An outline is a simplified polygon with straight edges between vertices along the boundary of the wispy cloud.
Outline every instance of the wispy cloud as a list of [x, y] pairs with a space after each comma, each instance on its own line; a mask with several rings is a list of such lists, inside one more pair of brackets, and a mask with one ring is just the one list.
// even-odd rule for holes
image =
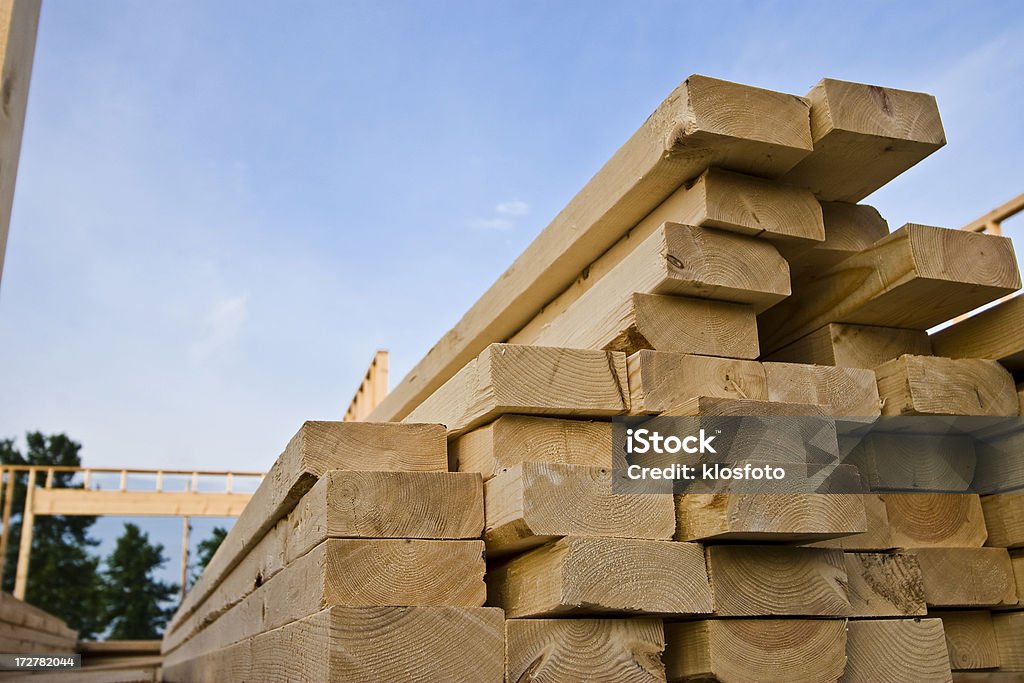
[[517, 219], [527, 216], [530, 212], [530, 207], [526, 202], [515, 200], [499, 202], [495, 207], [493, 216], [485, 219], [476, 219], [469, 221], [469, 226], [477, 230], [495, 232], [507, 232], [513, 230], [517, 225]]
[[189, 355], [190, 359], [195, 362], [206, 360], [231, 343], [238, 335], [247, 317], [247, 296], [233, 296], [219, 299], [212, 305], [203, 318], [203, 336], [190, 346]]

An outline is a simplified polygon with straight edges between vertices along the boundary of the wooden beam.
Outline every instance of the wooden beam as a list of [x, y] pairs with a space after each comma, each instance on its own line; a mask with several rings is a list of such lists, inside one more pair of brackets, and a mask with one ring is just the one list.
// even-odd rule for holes
[[30, 567], [30, 560], [34, 523], [34, 499], [36, 492], [36, 470], [32, 469], [28, 473], [25, 503], [22, 514], [20, 541], [13, 595], [20, 600], [24, 600], [26, 595], [28, 578]]
[[725, 541], [808, 542], [862, 533], [867, 529], [862, 495], [856, 494], [803, 494], [720, 493], [716, 494], [687, 494], [675, 496], [676, 510], [676, 541]]
[[501, 565], [489, 569], [486, 578], [488, 589], [488, 604], [503, 608], [507, 618], [535, 617], [577, 614], [631, 613], [659, 615], [684, 615], [707, 614], [712, 611], [712, 599], [703, 553], [697, 544], [662, 541], [567, 537], [518, 556]]
[[1001, 223], [1005, 220], [1024, 210], [1024, 192], [1012, 199], [961, 227], [961, 230], [972, 232], [982, 232], [987, 231], [1000, 235]]
[[10, 532], [10, 519], [12, 510], [14, 491], [15, 479], [17, 475], [15, 470], [0, 469], [0, 473], [6, 476], [5, 495], [4, 495], [2, 519], [2, 529], [0, 529], [0, 583], [3, 580], [6, 562], [6, 557], [8, 541]]
[[822, 547], [839, 548], [845, 551], [885, 551], [896, 547], [891, 534], [885, 502], [877, 493], [866, 493], [861, 496], [865, 519], [865, 530], [861, 533], [856, 533], [813, 543], [814, 547]]
[[501, 344], [492, 344], [412, 412], [406, 420], [436, 422], [447, 425], [449, 439], [457, 437], [506, 413], [592, 417], [612, 416], [626, 413], [629, 408], [624, 353]]
[[763, 353], [771, 353], [832, 322], [916, 329], [927, 329], [1019, 289], [1021, 284], [1011, 242], [1005, 238], [927, 226], [908, 224], [875, 243], [872, 247], [844, 260], [817, 278], [813, 283], [759, 316], [760, 341]]
[[661, 619], [631, 618], [627, 619], [510, 619], [505, 622], [506, 649], [505, 681], [612, 680], [628, 683], [651, 683], [665, 680], [665, 668], [660, 658], [666, 646]]
[[421, 402], [492, 343], [508, 339], [560, 293], [585, 268], [685, 182], [713, 165], [759, 176], [778, 176], [792, 168], [811, 148], [807, 100], [793, 96], [694, 75], [681, 84], [632, 137], [586, 185], [449, 332], [430, 351], [369, 417], [374, 420], [403, 419]]
[[966, 548], [932, 547], [911, 549], [920, 564], [926, 602], [929, 607], [998, 607], [1018, 604], [1012, 565], [1007, 550], [999, 548]]
[[791, 281], [803, 283], [819, 275], [848, 257], [866, 249], [889, 233], [888, 224], [874, 207], [840, 202], [821, 202], [820, 206], [823, 218], [824, 240], [813, 244], [780, 245], [780, 251], [790, 264]]
[[334, 607], [210, 654], [163, 666], [163, 679], [171, 683], [190, 683], [194, 681], [264, 681], [268, 683], [286, 683], [299, 680], [311, 683], [342, 681], [471, 680], [483, 683], [501, 683], [503, 679], [503, 619], [500, 610], [484, 608], [428, 607]]
[[754, 361], [718, 358], [656, 351], [641, 350], [627, 358], [631, 410], [633, 414], [659, 414], [693, 398], [710, 397], [768, 400], [767, 383], [762, 365]]
[[612, 468], [542, 463], [520, 463], [499, 474], [487, 482], [485, 488], [486, 529], [484, 536], [489, 558], [529, 549], [564, 536], [596, 536], [613, 538], [652, 539], [671, 540], [675, 529], [675, 518], [671, 497], [656, 495], [617, 495], [613, 493]]
[[986, 493], [991, 493], [1019, 491], [1024, 487], [1024, 459], [1021, 455], [1024, 451], [1024, 430], [1019, 429], [1008, 433], [980, 440], [977, 445], [977, 461], [975, 473], [974, 490]]
[[345, 414], [343, 421], [364, 421], [371, 411], [382, 402], [388, 391], [388, 364], [389, 356], [387, 350], [378, 350], [370, 364]]
[[38, 515], [84, 515], [88, 516], [105, 515], [141, 516], [203, 516], [228, 517], [240, 515], [253, 495], [246, 494], [133, 491], [42, 488], [37, 491], [33, 501], [34, 513]]
[[945, 145], [946, 141], [935, 98], [927, 94], [825, 78], [806, 95], [811, 103], [811, 129], [815, 149], [782, 178], [784, 182], [810, 189], [822, 200], [856, 202], [864, 198]]
[[941, 619], [885, 619], [853, 620], [849, 621], [846, 649], [847, 662], [843, 680], [852, 683], [876, 683], [880, 681], [952, 681], [950, 666]]
[[931, 611], [930, 616], [941, 618], [951, 667], [955, 670], [989, 669], [999, 667], [1000, 663], [999, 655], [991, 613], [984, 611]]
[[664, 658], [668, 680], [672, 681], [703, 680], [732, 681], [762, 681], [768, 671], [773, 679], [791, 681], [836, 681], [842, 676], [846, 657], [847, 629], [845, 620], [770, 619], [717, 619], [665, 624], [666, 649]]
[[451, 469], [463, 472], [478, 472], [486, 481], [505, 469], [524, 462], [542, 462], [612, 467], [612, 423], [513, 415], [505, 415], [484, 426], [468, 432], [450, 443], [449, 448]]
[[915, 555], [904, 553], [846, 552], [844, 556], [848, 583], [850, 606], [849, 617], [877, 617], [922, 616], [927, 613], [920, 567]]
[[845, 564], [842, 551], [820, 548], [734, 545], [716, 545], [705, 548], [709, 575], [714, 595], [715, 616], [727, 617], [780, 616], [846, 616], [850, 609]]
[[447, 471], [447, 452], [444, 428], [438, 425], [322, 422], [306, 422], [291, 440], [260, 485], [202, 574], [179, 607], [167, 630], [171, 632], [206, 599], [227, 575], [277, 522], [288, 513], [321, 476], [333, 469]]
[[919, 355], [931, 355], [932, 348], [926, 331], [836, 323], [830, 323], [767, 356], [764, 360], [873, 369], [884, 363], [906, 354]]
[[937, 355], [953, 358], [976, 358], [996, 360], [1013, 373], [1024, 371], [1024, 296], [1014, 296], [990, 308], [962, 320], [933, 334], [931, 338], [932, 347]]
[[951, 359], [938, 357], [905, 355], [874, 368], [878, 383], [878, 392], [882, 402], [882, 414], [887, 416], [916, 415], [1014, 416], [1018, 414], [1018, 401], [1012, 376], [996, 362], [977, 359]]
[[24, 124], [41, 4], [40, 0], [0, 0], [0, 81], [3, 85], [3, 106], [0, 110], [0, 280], [2, 275]]
[[1005, 671], [1020, 672], [1024, 671], [1024, 612], [1010, 612], [1012, 613], [993, 614], [992, 618], [1001, 670]]
[[903, 491], [912, 490], [962, 493], [970, 490], [974, 478], [976, 459], [974, 441], [970, 436], [950, 434], [944, 435], [919, 434], [871, 433], [861, 438], [851, 452], [845, 454], [843, 462], [857, 466], [871, 491]]
[[985, 546], [1008, 548], [1024, 548], [1024, 492], [1012, 493], [981, 496], [981, 503], [988, 535]]
[[791, 403], [818, 404], [827, 405], [834, 416], [846, 418], [872, 418], [880, 414], [879, 396], [874, 374], [869, 370], [859, 368], [823, 366], [793, 363], [766, 362], [762, 365], [766, 379], [769, 400]]
[[895, 547], [917, 548], [922, 547], [981, 547], [988, 537], [979, 497], [975, 494], [912, 493], [889, 493], [880, 496], [884, 502], [891, 536]]

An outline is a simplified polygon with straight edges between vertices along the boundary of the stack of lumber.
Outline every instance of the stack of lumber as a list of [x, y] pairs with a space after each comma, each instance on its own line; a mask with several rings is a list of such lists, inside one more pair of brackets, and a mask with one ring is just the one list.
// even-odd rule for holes
[[[947, 680], [981, 670], [997, 676], [1024, 671], [1024, 631], [1018, 585], [1024, 494], [976, 495], [974, 485], [1024, 475], [990, 453], [929, 432], [874, 434], [852, 453], [868, 493], [618, 495], [613, 492], [613, 418], [620, 416], [813, 417], [831, 426], [816, 436], [812, 450], [839, 458], [851, 453], [840, 425], [864, 425], [886, 416], [1015, 416], [1021, 413], [1013, 359], [1024, 350], [1024, 329], [992, 313], [993, 323], [971, 318], [930, 339], [927, 330], [1020, 289], [1012, 244], [1005, 238], [912, 224], [892, 232], [877, 210], [858, 202], [945, 144], [935, 100], [929, 95], [825, 79], [803, 98], [694, 75], [676, 89], [461, 321], [363, 423], [307, 423], [291, 443], [177, 613], [163, 642], [166, 680], [736, 681]], [[764, 445], [769, 457], [812, 465], [808, 444], [784, 439]], [[997, 435], [1012, 445], [1018, 431]]]
[[7, 593], [0, 593], [0, 652], [15, 654], [65, 654], [74, 652], [78, 634], [62, 620], [51, 614], [18, 599]]

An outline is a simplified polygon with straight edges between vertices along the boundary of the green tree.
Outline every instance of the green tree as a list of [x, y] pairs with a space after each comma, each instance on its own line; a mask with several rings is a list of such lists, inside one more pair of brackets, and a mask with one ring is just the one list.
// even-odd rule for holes
[[224, 527], [217, 526], [212, 529], [210, 536], [198, 543], [195, 567], [191, 580], [193, 584], [196, 581], [209, 563], [226, 536], [228, 532]]
[[[87, 534], [95, 520], [95, 516], [36, 516], [34, 524], [26, 596], [28, 602], [62, 618], [84, 638], [91, 638], [103, 630], [101, 583], [97, 572], [99, 560], [88, 550], [99, 543]], [[0, 460], [3, 464], [30, 465], [80, 466], [80, 444], [61, 434], [46, 436], [37, 431], [26, 434], [26, 448], [23, 453], [12, 439], [0, 440]], [[28, 473], [21, 473], [16, 477], [12, 506], [12, 523], [8, 542], [3, 585], [5, 591], [13, 590], [18, 551], [21, 535], [21, 520], [27, 489]], [[71, 472], [55, 472], [52, 483], [53, 488], [74, 488]]]
[[166, 563], [161, 544], [150, 542], [148, 534], [142, 532], [136, 524], [126, 523], [113, 551], [107, 559], [104, 577], [106, 604], [105, 614], [110, 628], [107, 639], [154, 639], [159, 637], [174, 611], [173, 607], [168, 605], [178, 590], [178, 585], [163, 582], [156, 579], [153, 573]]

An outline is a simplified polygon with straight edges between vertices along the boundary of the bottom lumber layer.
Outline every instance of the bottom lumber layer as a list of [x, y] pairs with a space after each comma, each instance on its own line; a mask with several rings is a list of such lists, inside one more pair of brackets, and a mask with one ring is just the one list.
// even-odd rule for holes
[[770, 680], [811, 683], [835, 681], [842, 676], [846, 660], [847, 626], [844, 620], [766, 619], [724, 619], [665, 624], [666, 641], [665, 664], [668, 681], [715, 680], [725, 683]]
[[993, 669], [999, 666], [1000, 662], [991, 613], [987, 611], [957, 611], [939, 612], [931, 611], [930, 616], [941, 617], [951, 666], [955, 670]]
[[501, 682], [503, 677], [503, 615], [501, 610], [491, 608], [405, 607], [332, 607], [306, 618], [205, 655], [166, 667], [162, 674], [168, 683], [200, 681], [282, 683], [288, 681], [302, 681], [310, 683], [381, 681], [425, 682], [456, 681]]
[[952, 681], [952, 676], [941, 619], [903, 619], [849, 620], [846, 652], [847, 664], [843, 680], [849, 683], [898, 683], [906, 681]]
[[633, 618], [629, 619], [516, 619], [505, 622], [506, 643], [505, 681], [613, 681], [625, 683], [665, 682], [665, 670], [661, 657], [666, 645], [661, 619]]

